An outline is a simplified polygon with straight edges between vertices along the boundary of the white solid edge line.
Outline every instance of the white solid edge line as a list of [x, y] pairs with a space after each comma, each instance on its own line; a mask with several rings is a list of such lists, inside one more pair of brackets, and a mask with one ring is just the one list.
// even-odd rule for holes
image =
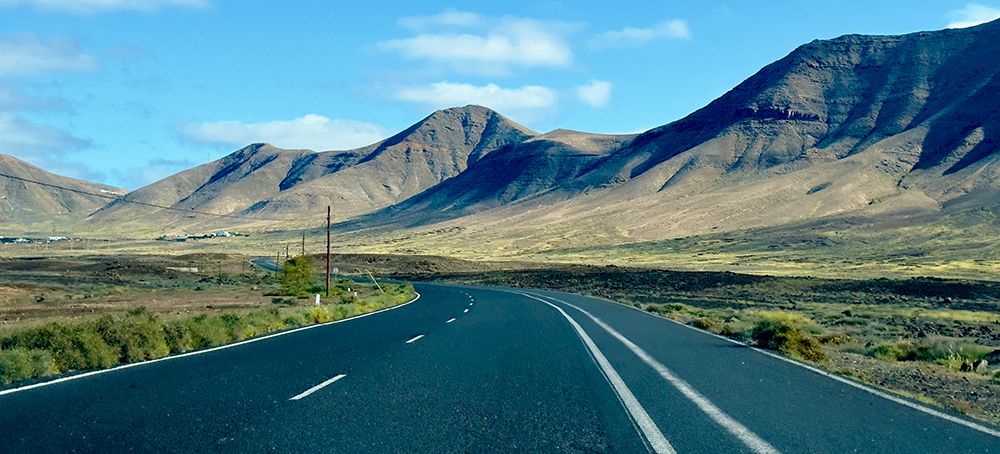
[[549, 302], [528, 294], [521, 293], [522, 295], [542, 302], [554, 308], [566, 318], [583, 341], [603, 373], [605, 377], [609, 382], [642, 434], [656, 453], [677, 453], [622, 379], [594, 342], [578, 323], [561, 308]]
[[703, 412], [754, 452], [760, 454], [776, 454], [781, 453], [766, 441], [749, 429], [724, 412], [685, 381], [679, 377], [637, 345], [603, 321], [582, 308], [557, 298], [539, 295], [573, 308], [585, 315], [627, 347], [645, 363], [651, 367], [663, 378], [672, 385]]
[[855, 381], [794, 360], [773, 352], [758, 348], [733, 339], [693, 327], [665, 317], [659, 317], [674, 323], [724, 340], [747, 348], [770, 357], [795, 365], [839, 382], [910, 408], [966, 427], [992, 436], [1000, 438], [1000, 431], [922, 405]]
[[658, 319], [667, 321], [698, 332], [703, 333], [752, 350], [765, 355], [805, 369], [871, 394], [929, 415], [943, 419], [989, 435], [1000, 438], [1000, 431], [981, 424], [951, 415], [943, 412], [908, 400], [859, 382], [828, 372], [807, 364], [796, 361], [773, 352], [767, 351], [727, 337], [691, 326], [669, 318], [650, 313], [641, 309], [606, 298], [586, 296], [583, 297], [612, 303]]
[[302, 393], [295, 396], [288, 400], [299, 400], [321, 389], [326, 386], [343, 378], [347, 375], [345, 374], [339, 374], [307, 390]]
[[69, 381], [149, 364], [202, 354], [264, 340], [297, 332], [354, 320], [396, 309], [410, 304], [420, 299], [420, 292], [415, 292], [416, 296], [411, 300], [405, 303], [373, 312], [326, 323], [307, 326], [279, 332], [234, 343], [202, 350], [198, 350], [147, 361], [126, 364], [108, 369], [102, 369], [59, 378], [52, 380], [0, 391], [0, 396]]
[[451, 323], [455, 321], [456, 319], [457, 318], [452, 318], [448, 320], [447, 319], [446, 323]]
[[417, 341], [424, 337], [423, 333], [410, 339], [405, 342], [406, 344], [410, 344]]

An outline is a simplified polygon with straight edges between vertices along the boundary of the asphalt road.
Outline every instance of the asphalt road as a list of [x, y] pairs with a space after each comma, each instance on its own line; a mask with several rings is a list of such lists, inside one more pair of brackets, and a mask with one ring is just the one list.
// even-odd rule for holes
[[644, 452], [944, 452], [1000, 452], [1000, 437], [895, 402], [758, 351], [617, 304], [563, 293], [417, 284], [420, 300], [385, 312], [214, 351], [147, 364], [0, 395], [0, 452], [113, 452], [117, 451], [250, 452]]
[[265, 270], [274, 272], [278, 272], [282, 271], [282, 267], [277, 264], [276, 261], [269, 258], [255, 258], [250, 260], [250, 263], [261, 268]]

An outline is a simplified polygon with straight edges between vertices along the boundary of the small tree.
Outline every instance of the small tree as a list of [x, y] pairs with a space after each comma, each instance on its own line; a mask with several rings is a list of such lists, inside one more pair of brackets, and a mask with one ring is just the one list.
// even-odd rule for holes
[[292, 258], [284, 264], [282, 274], [280, 278], [281, 290], [282, 294], [288, 296], [308, 296], [309, 290], [313, 281], [313, 264], [311, 259], [307, 256]]

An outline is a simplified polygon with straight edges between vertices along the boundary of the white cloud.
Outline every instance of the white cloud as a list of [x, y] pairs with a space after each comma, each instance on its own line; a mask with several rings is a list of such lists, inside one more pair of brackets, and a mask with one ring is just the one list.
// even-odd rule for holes
[[282, 120], [254, 123], [246, 123], [239, 121], [222, 121], [208, 122], [189, 126], [183, 133], [190, 140], [204, 143], [234, 145], [239, 146], [259, 142], [266, 142], [282, 148], [299, 148], [316, 150], [349, 149], [371, 144], [383, 139], [388, 135], [382, 127], [370, 123], [352, 120], [331, 119], [321, 115], [311, 114], [291, 120]]
[[148, 12], [157, 10], [163, 7], [173, 6], [192, 7], [206, 7], [210, 4], [209, 0], [0, 0], [0, 7], [11, 7], [28, 6], [40, 11], [62, 12], [76, 14], [90, 14], [114, 11], [139, 11]]
[[687, 23], [682, 20], [668, 20], [649, 28], [626, 27], [620, 30], [609, 31], [597, 35], [590, 42], [591, 48], [600, 49], [614, 47], [629, 47], [641, 45], [659, 39], [691, 39], [692, 35]]
[[606, 106], [611, 99], [612, 83], [607, 81], [592, 80], [587, 84], [576, 87], [575, 91], [578, 99], [588, 105], [597, 108]]
[[946, 28], [965, 28], [978, 25], [995, 20], [1000, 18], [1000, 9], [987, 6], [980, 4], [970, 3], [960, 9], [951, 11], [948, 15], [951, 21]]
[[[182, 171], [197, 166], [196, 162], [186, 159], [174, 159], [154, 158], [142, 164], [122, 169], [117, 169], [111, 173], [117, 178], [116, 185], [129, 189], [136, 189], [157, 181]], [[108, 175], [102, 175], [98, 174], [96, 179], [102, 181], [109, 181]]]
[[409, 59], [451, 64], [460, 70], [469, 72], [492, 73], [508, 72], [510, 66], [535, 67], [565, 67], [573, 62], [573, 52], [560, 33], [567, 26], [532, 19], [508, 17], [495, 20], [487, 20], [475, 14], [456, 11], [447, 11], [436, 16], [417, 18], [405, 18], [401, 21], [408, 26], [420, 28], [436, 21], [441, 25], [435, 29], [459, 26], [487, 25], [486, 30], [478, 33], [458, 32], [432, 32], [420, 33], [408, 38], [384, 41], [377, 44], [377, 48], [386, 51], [395, 52]]
[[0, 112], [0, 153], [13, 154], [30, 157], [38, 160], [72, 150], [84, 148], [89, 146], [89, 141], [79, 138], [52, 126], [37, 124], [12, 113]]
[[23, 76], [55, 71], [79, 71], [96, 69], [99, 65], [97, 59], [80, 51], [75, 44], [67, 41], [46, 40], [30, 35], [25, 35], [0, 39], [0, 77], [7, 76]]
[[423, 86], [416, 86], [403, 88], [397, 92], [395, 98], [398, 100], [419, 103], [436, 108], [441, 108], [473, 104], [482, 105], [498, 111], [505, 112], [545, 109], [554, 107], [558, 98], [557, 93], [550, 88], [534, 85], [528, 85], [517, 88], [504, 88], [492, 83], [482, 86], [463, 83], [438, 82]]
[[416, 30], [422, 30], [437, 27], [473, 27], [481, 25], [485, 22], [485, 18], [477, 13], [465, 12], [449, 8], [436, 15], [426, 16], [412, 16], [400, 18], [397, 22], [404, 27]]

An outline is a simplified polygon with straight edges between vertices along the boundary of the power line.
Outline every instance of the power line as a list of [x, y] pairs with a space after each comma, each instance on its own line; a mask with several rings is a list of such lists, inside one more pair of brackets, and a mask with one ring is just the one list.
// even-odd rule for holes
[[127, 199], [124, 195], [113, 195], [97, 193], [34, 180], [7, 174], [0, 173], [0, 177], [4, 177], [24, 182], [76, 193], [102, 198], [119, 202], [179, 212], [183, 213], [226, 218], [244, 219], [275, 222], [282, 222], [297, 221], [300, 219], [271, 219], [237, 215], [233, 214], [224, 214], [207, 212], [191, 209], [185, 209], [162, 205]]

